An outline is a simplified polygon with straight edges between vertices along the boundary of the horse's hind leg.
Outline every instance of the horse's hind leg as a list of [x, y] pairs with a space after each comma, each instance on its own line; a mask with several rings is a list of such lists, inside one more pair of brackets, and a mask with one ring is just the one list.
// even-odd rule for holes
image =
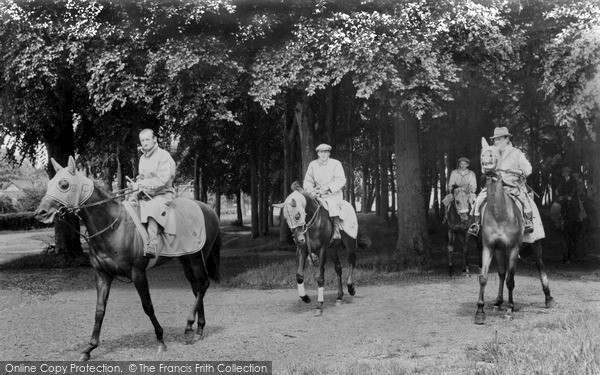
[[347, 283], [348, 292], [351, 296], [355, 296], [355, 291], [353, 277], [353, 273], [356, 266], [356, 254], [357, 240], [343, 234], [344, 244], [348, 252], [348, 259], [349, 267]]
[[336, 303], [338, 305], [342, 303], [343, 295], [344, 295], [342, 283], [342, 266], [339, 257], [339, 247], [337, 246], [334, 248], [330, 249], [331, 253], [331, 257], [334, 264], [334, 268], [337, 276], [338, 292]]
[[153, 325], [158, 343], [158, 353], [165, 351], [167, 348], [164, 342], [163, 335], [163, 330], [156, 317], [150, 295], [147, 277], [145, 271], [134, 267], [132, 270], [132, 280], [141, 299], [144, 311], [150, 319]]
[[545, 294], [545, 304], [548, 309], [554, 307], [555, 303], [551, 295], [549, 285], [549, 281], [546, 273], [545, 268], [542, 257], [542, 250], [541, 245], [538, 240], [531, 245], [535, 259], [536, 264], [539, 274], [544, 294]]
[[[184, 273], [190, 284], [195, 297], [194, 303], [186, 321], [186, 327], [184, 332], [186, 344], [192, 344], [195, 340], [203, 338], [203, 330], [206, 324], [204, 310], [203, 299], [207, 290], [210, 285], [210, 281], [205, 271], [203, 264], [198, 264], [193, 261], [202, 262], [204, 259], [192, 256], [179, 258], [183, 268]], [[198, 322], [196, 334], [194, 335], [193, 325], [197, 316]], [[202, 257], [201, 251], [198, 256]]]
[[98, 347], [99, 343], [99, 339], [102, 323], [105, 315], [107, 302], [113, 277], [104, 273], [97, 272], [96, 273], [96, 281], [97, 297], [95, 317], [95, 322], [91, 339], [86, 349], [82, 353], [80, 360], [85, 361], [89, 360], [90, 358], [91, 351]]

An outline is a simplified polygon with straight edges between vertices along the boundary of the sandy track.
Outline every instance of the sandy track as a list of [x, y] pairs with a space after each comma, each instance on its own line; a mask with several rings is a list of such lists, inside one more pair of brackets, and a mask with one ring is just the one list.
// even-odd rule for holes
[[[92, 354], [92, 360], [272, 360], [276, 375], [309, 366], [319, 367], [359, 361], [391, 360], [423, 370], [455, 372], [474, 367], [477, 359], [472, 355], [477, 348], [492, 340], [496, 331], [500, 341], [523, 325], [551, 319], [584, 308], [600, 308], [596, 276], [550, 277], [552, 293], [558, 305], [554, 310], [545, 310], [540, 283], [532, 267], [526, 263], [517, 274], [515, 300], [518, 309], [511, 322], [488, 309], [488, 320], [485, 326], [473, 325], [478, 289], [477, 277], [451, 279], [438, 275], [420, 275], [404, 278], [392, 284], [358, 287], [356, 297], [346, 296], [343, 306], [335, 306], [334, 285], [328, 285], [325, 293], [326, 305], [322, 318], [313, 317], [314, 302], [308, 305], [299, 301], [296, 290], [248, 290], [211, 286], [205, 299], [207, 322], [204, 340], [184, 346], [182, 332], [192, 295], [177, 264], [173, 263], [149, 272], [151, 291], [157, 316], [164, 329], [168, 351], [157, 356], [153, 328], [144, 313], [133, 285], [114, 282], [99, 346]], [[67, 271], [37, 271], [30, 274], [4, 272], [0, 281], [0, 332], [4, 333], [0, 348], [0, 358], [7, 360], [77, 360], [92, 331], [95, 300], [92, 269]], [[493, 276], [486, 289], [488, 302], [495, 298], [498, 285], [497, 277]], [[32, 293], [15, 286], [25, 282], [38, 283], [40, 292]], [[46, 277], [65, 284], [59, 291], [47, 288]], [[316, 291], [308, 291], [315, 301]]]

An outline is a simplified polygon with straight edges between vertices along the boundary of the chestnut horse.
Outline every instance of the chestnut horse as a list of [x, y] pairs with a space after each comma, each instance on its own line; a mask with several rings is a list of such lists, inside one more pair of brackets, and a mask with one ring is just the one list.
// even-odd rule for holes
[[[150, 319], [154, 328], [159, 352], [166, 350], [163, 335], [163, 329], [156, 318], [150, 294], [146, 271], [149, 265], [149, 259], [143, 256], [143, 241], [131, 217], [125, 210], [118, 197], [107, 191], [76, 170], [73, 157], [69, 157], [68, 166], [63, 168], [52, 158], [52, 163], [57, 173], [49, 183], [47, 192], [35, 213], [36, 218], [45, 223], [51, 223], [57, 215], [59, 220], [66, 214], [71, 213], [76, 215], [81, 219], [88, 231], [89, 259], [96, 273], [96, 284], [97, 296], [95, 322], [90, 342], [82, 353], [81, 360], [88, 360], [92, 351], [99, 345], [99, 337], [112, 281], [116, 278], [123, 277], [132, 280], [141, 299], [143, 310]], [[210, 278], [218, 282], [219, 272], [221, 237], [218, 217], [213, 210], [206, 204], [190, 200], [188, 204], [198, 204], [203, 212], [206, 229], [206, 241], [203, 248], [194, 253], [178, 257], [195, 296], [187, 321], [184, 333], [187, 344], [202, 338], [205, 322], [203, 298], [210, 284]], [[159, 257], [156, 264], [162, 264], [172, 258]], [[197, 317], [197, 330], [194, 335], [193, 326]]]
[[[482, 246], [482, 265], [479, 277], [480, 289], [475, 320], [475, 324], [483, 324], [485, 320], [484, 305], [484, 291], [487, 283], [490, 264], [495, 253], [498, 265], [499, 283], [498, 297], [493, 305], [498, 308], [503, 304], [503, 292], [505, 279], [509, 298], [506, 314], [506, 317], [510, 318], [514, 309], [513, 294], [515, 284], [514, 277], [520, 249], [523, 241], [523, 221], [521, 213], [514, 199], [505, 191], [498, 169], [499, 154], [497, 148], [488, 146], [486, 140], [482, 139], [481, 165], [486, 177], [487, 203], [483, 209], [481, 230]], [[545, 304], [548, 309], [554, 305], [554, 301], [550, 294], [549, 282], [543, 265], [541, 244], [538, 240], [531, 244], [533, 253], [545, 296]], [[508, 278], [507, 275], [507, 262], [508, 264]]]
[[470, 193], [466, 187], [456, 187], [453, 192], [453, 200], [450, 205], [447, 216], [448, 232], [448, 243], [447, 247], [448, 255], [448, 268], [450, 277], [454, 274], [454, 267], [453, 258], [454, 248], [457, 243], [462, 246], [463, 270], [468, 277], [469, 275], [469, 270], [467, 256], [467, 231], [471, 221], [469, 217], [469, 213], [471, 209], [470, 200]]
[[[288, 196], [283, 204], [275, 205], [281, 208], [282, 214], [293, 234], [293, 239], [297, 246], [298, 267], [296, 277], [299, 295], [303, 302], [310, 303], [311, 299], [306, 293], [304, 286], [304, 274], [307, 258], [315, 265], [318, 261], [319, 273], [317, 280], [318, 288], [318, 302], [314, 316], [321, 316], [324, 300], [324, 274], [327, 251], [331, 250], [331, 256], [337, 276], [338, 292], [336, 304], [341, 304], [344, 293], [342, 285], [342, 266], [338, 254], [339, 246], [329, 246], [333, 233], [333, 223], [328, 213], [318, 200], [302, 188], [298, 182], [293, 182], [292, 187], [293, 192]], [[349, 271], [347, 282], [348, 293], [353, 296], [355, 292], [353, 280], [353, 273], [356, 263], [356, 256], [357, 240], [351, 237], [343, 231], [339, 231], [345, 247], [348, 251]]]

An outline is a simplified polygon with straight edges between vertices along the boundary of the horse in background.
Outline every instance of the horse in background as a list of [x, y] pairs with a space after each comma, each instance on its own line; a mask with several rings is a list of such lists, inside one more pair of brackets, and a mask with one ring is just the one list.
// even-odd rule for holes
[[[494, 307], [499, 309], [503, 303], [503, 293], [505, 280], [508, 291], [508, 305], [506, 313], [506, 317], [510, 318], [514, 309], [513, 292], [515, 284], [514, 278], [519, 254], [523, 241], [523, 221], [521, 213], [514, 199], [510, 197], [503, 187], [501, 176], [498, 170], [499, 153], [496, 147], [490, 147], [482, 137], [481, 165], [486, 179], [487, 201], [482, 208], [481, 238], [482, 242], [482, 264], [479, 279], [480, 288], [475, 319], [475, 324], [483, 324], [485, 320], [484, 305], [484, 292], [488, 279], [489, 268], [494, 254], [497, 260], [499, 279], [499, 287], [497, 299], [494, 303]], [[545, 296], [545, 304], [547, 308], [554, 307], [554, 301], [550, 293], [549, 284], [542, 258], [542, 248], [539, 240], [531, 244], [535, 261], [539, 274]]]
[[470, 192], [466, 187], [458, 187], [453, 190], [453, 201], [448, 209], [447, 219], [448, 229], [448, 243], [447, 247], [448, 255], [448, 267], [449, 275], [453, 276], [455, 267], [453, 262], [454, 246], [462, 245], [463, 272], [469, 277], [469, 269], [467, 257], [468, 244], [467, 239], [467, 231], [472, 220], [468, 215], [471, 209]]
[[[45, 223], [51, 223], [57, 215], [59, 220], [67, 213], [77, 214], [88, 230], [88, 235], [84, 236], [90, 245], [89, 252], [90, 261], [96, 273], [96, 283], [97, 297], [94, 328], [89, 344], [82, 353], [81, 360], [89, 360], [91, 351], [98, 347], [100, 334], [112, 282], [116, 278], [123, 277], [132, 280], [141, 299], [143, 310], [152, 322], [158, 344], [158, 353], [167, 350], [163, 337], [163, 329], [156, 318], [149, 290], [146, 269], [151, 267], [149, 259], [143, 256], [143, 248], [144, 242], [133, 220], [118, 197], [107, 191], [76, 170], [74, 158], [70, 156], [67, 167], [63, 168], [52, 158], [52, 163], [57, 173], [48, 184], [48, 190], [34, 214], [36, 218]], [[202, 338], [205, 320], [203, 299], [212, 279], [218, 282], [219, 276], [221, 237], [218, 217], [211, 207], [203, 203], [185, 198], [177, 198], [172, 204], [198, 204], [204, 217], [206, 240], [201, 250], [178, 257], [195, 297], [187, 318], [184, 334], [187, 345]], [[160, 265], [173, 258], [164, 257], [152, 259], [154, 265]], [[197, 316], [197, 329], [195, 335], [193, 328]]]
[[566, 264], [577, 258], [579, 254], [578, 249], [578, 245], [583, 227], [583, 220], [581, 204], [577, 197], [561, 197], [558, 203], [553, 204], [551, 208], [551, 216], [555, 229], [560, 233], [561, 239], [561, 248], [563, 251], [563, 260]]
[[[315, 316], [322, 316], [324, 285], [325, 281], [324, 276], [327, 253], [329, 252], [337, 275], [337, 282], [338, 290], [336, 304], [341, 304], [344, 293], [342, 283], [342, 267], [339, 256], [339, 246], [331, 243], [333, 232], [333, 223], [328, 213], [318, 200], [302, 188], [298, 182], [294, 182], [291, 187], [293, 191], [282, 204], [273, 205], [280, 209], [292, 233], [293, 239], [297, 247], [297, 269], [296, 278], [299, 296], [303, 302], [310, 303], [311, 299], [306, 293], [304, 285], [304, 274], [307, 258], [316, 266], [318, 262], [319, 272], [317, 279], [318, 295]], [[342, 228], [340, 232], [343, 243], [348, 252], [349, 271], [346, 283], [348, 292], [351, 296], [355, 295], [353, 272], [356, 265], [356, 258], [357, 240], [349, 236]]]

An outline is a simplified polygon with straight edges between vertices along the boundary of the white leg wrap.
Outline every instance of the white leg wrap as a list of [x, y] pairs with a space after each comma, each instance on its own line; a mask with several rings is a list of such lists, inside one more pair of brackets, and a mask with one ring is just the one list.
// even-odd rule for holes
[[323, 287], [319, 287], [318, 290], [318, 302], [324, 302], [324, 298], [323, 293], [324, 295], [324, 289]]
[[302, 282], [301, 284], [297, 284], [299, 296], [302, 297], [306, 295], [306, 291], [305, 290], [304, 285]]

